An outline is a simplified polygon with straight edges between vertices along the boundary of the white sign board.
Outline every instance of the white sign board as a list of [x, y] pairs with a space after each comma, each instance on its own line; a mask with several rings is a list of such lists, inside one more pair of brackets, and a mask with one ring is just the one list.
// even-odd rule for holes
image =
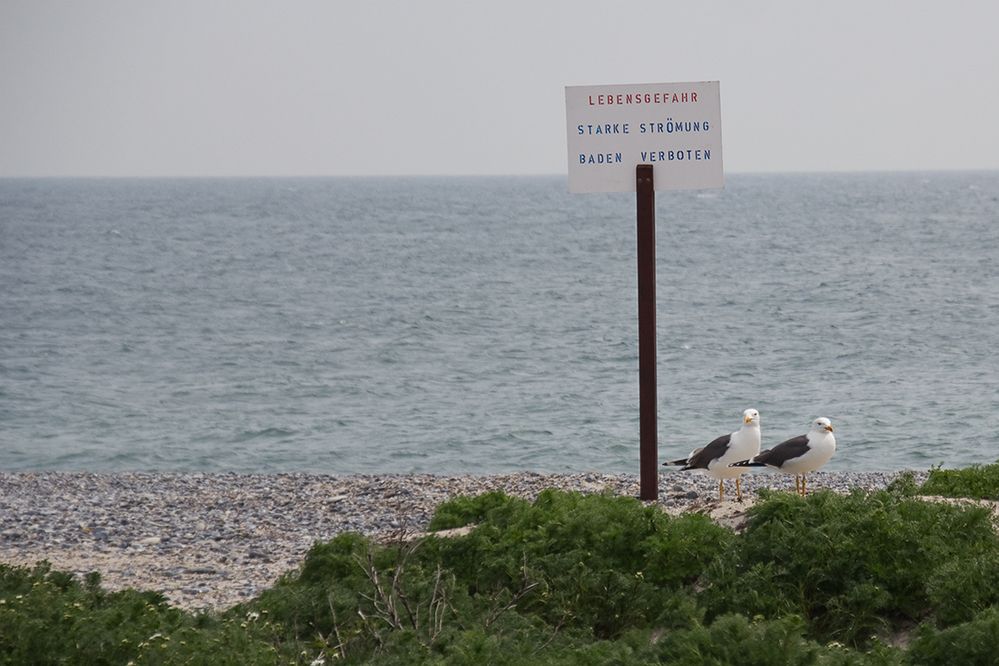
[[565, 88], [566, 101], [569, 192], [624, 192], [636, 190], [635, 167], [639, 164], [653, 164], [656, 190], [718, 188], [723, 186], [720, 102], [719, 82], [706, 82], [589, 86], [569, 86]]

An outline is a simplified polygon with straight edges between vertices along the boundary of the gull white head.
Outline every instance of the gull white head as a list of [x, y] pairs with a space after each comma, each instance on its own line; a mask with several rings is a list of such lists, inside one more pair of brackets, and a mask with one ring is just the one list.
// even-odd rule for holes
[[743, 413], [743, 420], [744, 426], [760, 426], [760, 413], [755, 409], [746, 409]]
[[812, 423], [812, 430], [821, 433], [830, 433], [834, 432], [834, 428], [828, 418], [824, 417], [818, 417]]

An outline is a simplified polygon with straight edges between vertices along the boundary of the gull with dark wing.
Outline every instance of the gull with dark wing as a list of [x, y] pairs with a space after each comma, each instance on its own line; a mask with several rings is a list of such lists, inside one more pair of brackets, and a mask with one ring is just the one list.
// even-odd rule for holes
[[719, 480], [719, 499], [724, 498], [724, 480], [734, 478], [736, 482], [737, 499], [741, 501], [741, 489], [739, 477], [746, 469], [738, 467], [732, 467], [731, 464], [741, 460], [747, 460], [759, 453], [761, 444], [760, 413], [755, 409], [746, 409], [743, 413], [743, 423], [739, 429], [731, 433], [718, 437], [705, 446], [692, 451], [687, 458], [664, 463], [664, 465], [680, 465], [682, 470], [703, 470], [711, 477]]
[[761, 467], [769, 467], [783, 473], [795, 475], [796, 492], [802, 496], [806, 495], [806, 474], [816, 470], [826, 464], [832, 457], [836, 448], [836, 440], [833, 434], [834, 430], [829, 418], [819, 417], [814, 420], [808, 433], [787, 440], [748, 459], [733, 463], [732, 468]]

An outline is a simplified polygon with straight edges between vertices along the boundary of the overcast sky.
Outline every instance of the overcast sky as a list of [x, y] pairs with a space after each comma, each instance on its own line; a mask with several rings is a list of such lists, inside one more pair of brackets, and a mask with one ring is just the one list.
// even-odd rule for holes
[[752, 2], [471, 1], [463, 0], [376, 1], [46, 0], [0, 0], [0, 176], [103, 176], [458, 174], [563, 174], [567, 171], [564, 85], [720, 80], [725, 169], [729, 172], [999, 168], [999, 1], [948, 2], [863, 0]]

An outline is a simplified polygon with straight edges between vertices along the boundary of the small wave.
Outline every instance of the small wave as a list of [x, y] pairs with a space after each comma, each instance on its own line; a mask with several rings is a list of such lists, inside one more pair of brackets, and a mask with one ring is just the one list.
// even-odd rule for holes
[[244, 430], [236, 436], [234, 442], [244, 442], [256, 439], [280, 439], [292, 436], [296, 434], [295, 430], [288, 429], [277, 427], [270, 427], [258, 430]]

